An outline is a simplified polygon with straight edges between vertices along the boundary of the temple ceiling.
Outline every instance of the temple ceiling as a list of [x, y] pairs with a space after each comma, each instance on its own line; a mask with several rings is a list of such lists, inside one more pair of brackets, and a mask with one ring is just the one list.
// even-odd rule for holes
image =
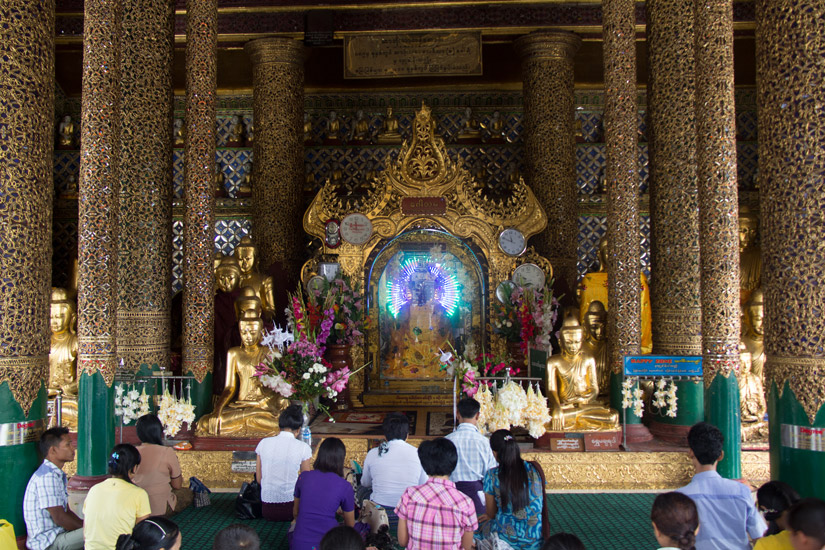
[[[521, 78], [512, 43], [515, 38], [538, 29], [552, 28], [573, 31], [583, 37], [583, 46], [575, 58], [575, 85], [599, 87], [603, 84], [601, 21], [601, 0], [562, 1], [558, 0], [473, 0], [427, 1], [327, 0], [323, 2], [308, 0], [219, 0], [218, 89], [227, 93], [250, 91], [252, 79], [251, 64], [242, 46], [251, 39], [273, 36], [290, 36], [302, 40], [307, 32], [318, 31], [326, 38], [321, 45], [308, 48], [305, 79], [307, 91], [348, 91], [415, 88], [519, 89]], [[469, 30], [481, 30], [484, 70], [481, 76], [457, 77], [399, 78], [378, 80], [344, 80], [343, 75], [343, 36], [421, 30]], [[82, 67], [83, 0], [56, 0], [57, 81], [68, 96], [80, 94]], [[737, 86], [755, 84], [754, 53], [754, 0], [734, 0], [735, 64]], [[174, 83], [176, 93], [184, 90], [186, 0], [175, 0], [175, 31], [176, 41]], [[642, 86], [647, 80], [646, 18], [644, 2], [636, 2], [637, 40], [637, 81]]]

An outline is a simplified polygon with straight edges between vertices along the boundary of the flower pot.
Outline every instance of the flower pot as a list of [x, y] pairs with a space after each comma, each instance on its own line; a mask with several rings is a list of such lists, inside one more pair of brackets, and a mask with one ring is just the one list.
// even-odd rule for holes
[[[333, 372], [345, 367], [348, 367], [352, 372], [351, 345], [345, 344], [333, 344], [327, 346], [324, 357], [332, 366]], [[339, 393], [333, 402], [331, 409], [337, 411], [349, 409], [352, 405], [350, 397], [349, 385], [345, 389]]]
[[519, 369], [518, 374], [511, 374], [511, 376], [516, 378], [521, 377], [527, 377], [526, 359], [521, 347], [521, 342], [507, 342], [507, 352], [510, 359], [509, 366]]

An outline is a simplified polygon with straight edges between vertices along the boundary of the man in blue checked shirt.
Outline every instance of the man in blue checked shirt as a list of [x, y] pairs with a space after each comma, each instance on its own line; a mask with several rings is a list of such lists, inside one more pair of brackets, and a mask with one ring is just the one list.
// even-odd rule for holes
[[45, 431], [41, 437], [39, 445], [44, 461], [31, 477], [26, 489], [23, 504], [24, 518], [28, 533], [27, 546], [30, 550], [80, 550], [84, 547], [83, 522], [68, 506], [67, 478], [62, 469], [65, 463], [73, 461], [75, 456], [75, 450], [70, 438], [68, 429], [64, 427], [56, 427]]
[[491, 468], [496, 467], [497, 463], [490, 447], [489, 440], [481, 434], [477, 426], [479, 417], [480, 405], [478, 401], [470, 397], [460, 400], [457, 406], [459, 424], [455, 431], [445, 437], [456, 446], [458, 454], [458, 462], [449, 479], [455, 483], [457, 489], [472, 499], [480, 522], [486, 519], [486, 509], [482, 481], [485, 473]]

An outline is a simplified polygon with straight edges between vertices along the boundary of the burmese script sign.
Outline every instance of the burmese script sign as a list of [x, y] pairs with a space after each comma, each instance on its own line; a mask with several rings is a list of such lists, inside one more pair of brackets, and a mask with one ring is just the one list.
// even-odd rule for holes
[[481, 32], [421, 32], [419, 33], [397, 33], [382, 35], [360, 35], [344, 37], [344, 78], [356, 79], [361, 78], [382, 78], [443, 75], [482, 75]]
[[641, 356], [624, 356], [624, 376], [657, 377], [685, 376], [696, 377], [702, 377], [702, 356], [666, 356], [645, 355]]
[[442, 197], [404, 197], [401, 202], [401, 207], [402, 215], [407, 216], [425, 216], [444, 215], [446, 212], [446, 199]]

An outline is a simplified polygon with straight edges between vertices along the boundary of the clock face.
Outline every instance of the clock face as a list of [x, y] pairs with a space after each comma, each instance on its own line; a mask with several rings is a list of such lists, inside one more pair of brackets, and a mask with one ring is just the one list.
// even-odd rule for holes
[[509, 302], [509, 297], [512, 292], [517, 286], [516, 284], [509, 280], [505, 280], [498, 285], [496, 289], [496, 297], [501, 304], [505, 304]]
[[512, 279], [514, 283], [520, 286], [532, 288], [536, 290], [541, 290], [544, 288], [546, 280], [546, 276], [543, 270], [535, 264], [531, 263], [520, 264], [514, 271]]
[[340, 228], [341, 237], [347, 242], [354, 245], [362, 245], [369, 241], [372, 234], [372, 224], [368, 217], [360, 213], [355, 213], [347, 215], [342, 221]]
[[308, 291], [323, 291], [326, 283], [326, 279], [321, 275], [315, 275], [307, 281], [307, 287]]
[[520, 256], [525, 251], [526, 240], [523, 234], [515, 228], [509, 228], [503, 230], [499, 235], [499, 246], [504, 253], [514, 257]]

